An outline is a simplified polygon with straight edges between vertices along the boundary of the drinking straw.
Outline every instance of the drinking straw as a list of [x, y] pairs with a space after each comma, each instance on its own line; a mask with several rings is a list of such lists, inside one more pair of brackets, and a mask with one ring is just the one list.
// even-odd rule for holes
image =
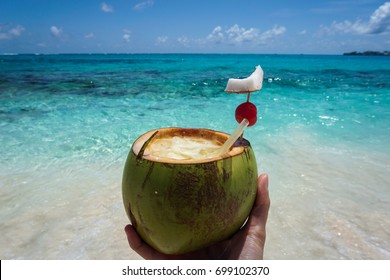
[[217, 151], [217, 156], [221, 156], [228, 152], [228, 151], [230, 148], [243, 133], [244, 129], [249, 125], [249, 121], [248, 120], [244, 118], [236, 129], [229, 137], [225, 142], [221, 148]]

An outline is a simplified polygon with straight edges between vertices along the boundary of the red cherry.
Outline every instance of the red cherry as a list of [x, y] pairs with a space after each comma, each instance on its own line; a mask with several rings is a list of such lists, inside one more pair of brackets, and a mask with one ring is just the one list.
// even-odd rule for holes
[[256, 106], [252, 103], [247, 101], [239, 105], [236, 109], [235, 113], [235, 117], [238, 123], [242, 123], [241, 122], [244, 118], [248, 120], [249, 121], [249, 125], [247, 126], [251, 126], [255, 124], [257, 120], [257, 110]]

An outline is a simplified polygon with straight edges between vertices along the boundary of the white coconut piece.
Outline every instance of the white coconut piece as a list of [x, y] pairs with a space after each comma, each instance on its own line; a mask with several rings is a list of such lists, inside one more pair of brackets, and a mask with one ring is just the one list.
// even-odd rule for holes
[[257, 91], [259, 91], [262, 87], [264, 73], [260, 65], [259, 65], [255, 67], [255, 70], [249, 77], [241, 79], [230, 78], [225, 89], [226, 92], [235, 93], [247, 93]]

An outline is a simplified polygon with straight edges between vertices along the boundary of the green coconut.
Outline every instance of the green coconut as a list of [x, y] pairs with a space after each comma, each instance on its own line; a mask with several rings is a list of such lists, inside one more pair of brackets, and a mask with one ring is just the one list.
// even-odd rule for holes
[[205, 247], [229, 237], [239, 229], [245, 222], [253, 206], [257, 189], [257, 164], [252, 148], [247, 140], [237, 141], [230, 151], [222, 156], [200, 160], [175, 160], [154, 158], [143, 154], [146, 146], [155, 139], [170, 136], [191, 136], [212, 139], [222, 145], [230, 135], [224, 133], [205, 129], [167, 128], [151, 131], [143, 135], [135, 141], [128, 155], [123, 174], [122, 190], [124, 206], [132, 224], [144, 241], [160, 252], [168, 254], [184, 254]]

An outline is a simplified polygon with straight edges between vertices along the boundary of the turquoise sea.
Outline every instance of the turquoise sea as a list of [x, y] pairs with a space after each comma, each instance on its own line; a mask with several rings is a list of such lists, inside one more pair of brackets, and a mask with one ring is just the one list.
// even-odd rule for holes
[[256, 155], [259, 171], [269, 173], [271, 202], [265, 253], [266, 259], [390, 259], [390, 57], [291, 55], [178, 54], [68, 54], [64, 55], [0, 55], [0, 259], [140, 259], [129, 249], [123, 229], [128, 222], [122, 203], [121, 182], [123, 167], [132, 142], [142, 133], [160, 127], [204, 127], [231, 133], [237, 125], [234, 116], [235, 107], [246, 100], [246, 96], [224, 93], [228, 77], [242, 78], [249, 76], [257, 65], [261, 65], [265, 73], [263, 89], [251, 95], [251, 100], [258, 108], [259, 119], [256, 125], [246, 129], [245, 136], [251, 143]]

